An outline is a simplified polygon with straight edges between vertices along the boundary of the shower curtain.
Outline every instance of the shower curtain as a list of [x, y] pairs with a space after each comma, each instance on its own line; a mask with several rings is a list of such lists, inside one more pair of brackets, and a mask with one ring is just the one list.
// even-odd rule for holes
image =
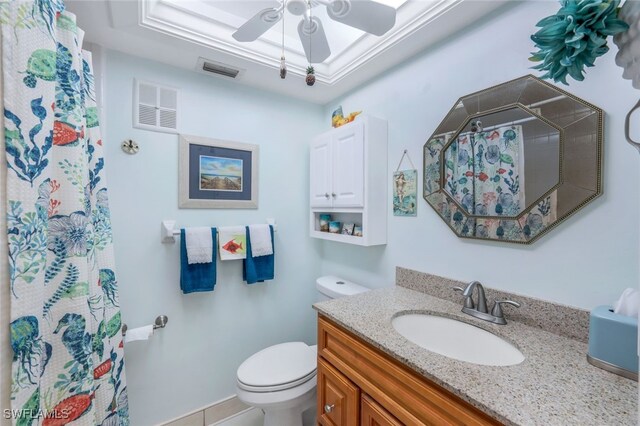
[[129, 424], [117, 282], [115, 273], [109, 207], [90, 53], [81, 50], [83, 34], [60, 0], [15, 0], [0, 3], [0, 21], [2, 25], [2, 63], [3, 85], [6, 180], [6, 215], [9, 275], [10, 314], [9, 334], [13, 353], [11, 377], [11, 403], [13, 422], [18, 425], [94, 425], [113, 426]]

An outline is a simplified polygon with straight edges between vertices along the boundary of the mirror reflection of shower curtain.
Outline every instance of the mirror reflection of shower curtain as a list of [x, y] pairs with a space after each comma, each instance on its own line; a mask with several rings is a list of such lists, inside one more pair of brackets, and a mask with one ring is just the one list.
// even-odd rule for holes
[[471, 214], [482, 216], [517, 216], [525, 207], [524, 174], [524, 150], [522, 126], [512, 125], [485, 132], [469, 133], [461, 134], [447, 151], [445, 159], [448, 177], [446, 177], [447, 191]]

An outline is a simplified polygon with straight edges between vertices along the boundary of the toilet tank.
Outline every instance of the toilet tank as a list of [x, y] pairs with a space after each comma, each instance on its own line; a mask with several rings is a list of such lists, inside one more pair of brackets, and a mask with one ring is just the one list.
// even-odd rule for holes
[[318, 301], [322, 301], [344, 297], [361, 293], [369, 290], [369, 289], [360, 285], [335, 276], [324, 276], [316, 279], [316, 287], [319, 293], [318, 297]]

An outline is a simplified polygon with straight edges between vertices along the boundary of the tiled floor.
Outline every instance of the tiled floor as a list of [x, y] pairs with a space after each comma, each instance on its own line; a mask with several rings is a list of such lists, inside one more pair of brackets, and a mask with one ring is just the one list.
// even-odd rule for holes
[[[263, 424], [264, 416], [261, 410], [253, 408], [243, 412], [233, 417], [227, 419], [210, 426], [262, 426]], [[304, 413], [304, 425], [307, 426], [315, 425], [315, 418], [313, 410], [310, 410]]]
[[[241, 414], [248, 410], [249, 406], [239, 401], [237, 397], [231, 397], [225, 400], [220, 401], [212, 405], [201, 410], [173, 421], [166, 423], [162, 426], [194, 426], [227, 425], [223, 420], [230, 419], [235, 415]], [[230, 423], [233, 425], [244, 424], [242, 423]], [[253, 426], [253, 423], [248, 423], [248, 426]]]
[[235, 416], [213, 424], [216, 426], [262, 426], [264, 417], [262, 411], [254, 408], [243, 412]]

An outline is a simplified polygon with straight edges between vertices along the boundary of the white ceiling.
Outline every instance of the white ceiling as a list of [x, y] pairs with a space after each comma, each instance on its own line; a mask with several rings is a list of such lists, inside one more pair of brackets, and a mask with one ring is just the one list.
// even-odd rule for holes
[[321, 104], [327, 103], [391, 67], [409, 58], [416, 53], [461, 30], [505, 4], [508, 0], [479, 1], [473, 0], [376, 0], [397, 8], [396, 25], [383, 36], [377, 37], [334, 21], [328, 17], [322, 4], [313, 8], [313, 14], [322, 20], [332, 54], [322, 64], [314, 64], [318, 83], [312, 87], [307, 87], [304, 82], [307, 61], [297, 32], [298, 17], [287, 12], [285, 16], [285, 52], [289, 73], [285, 80], [280, 79], [278, 74], [282, 45], [282, 23], [278, 23], [257, 40], [250, 43], [240, 43], [230, 37], [237, 28], [262, 9], [280, 5], [277, 0], [93, 0], [66, 0], [67, 8], [78, 16], [78, 24], [86, 31], [85, 40], [108, 48], [195, 71], [200, 57], [240, 69], [242, 73], [234, 80], [240, 83]]

